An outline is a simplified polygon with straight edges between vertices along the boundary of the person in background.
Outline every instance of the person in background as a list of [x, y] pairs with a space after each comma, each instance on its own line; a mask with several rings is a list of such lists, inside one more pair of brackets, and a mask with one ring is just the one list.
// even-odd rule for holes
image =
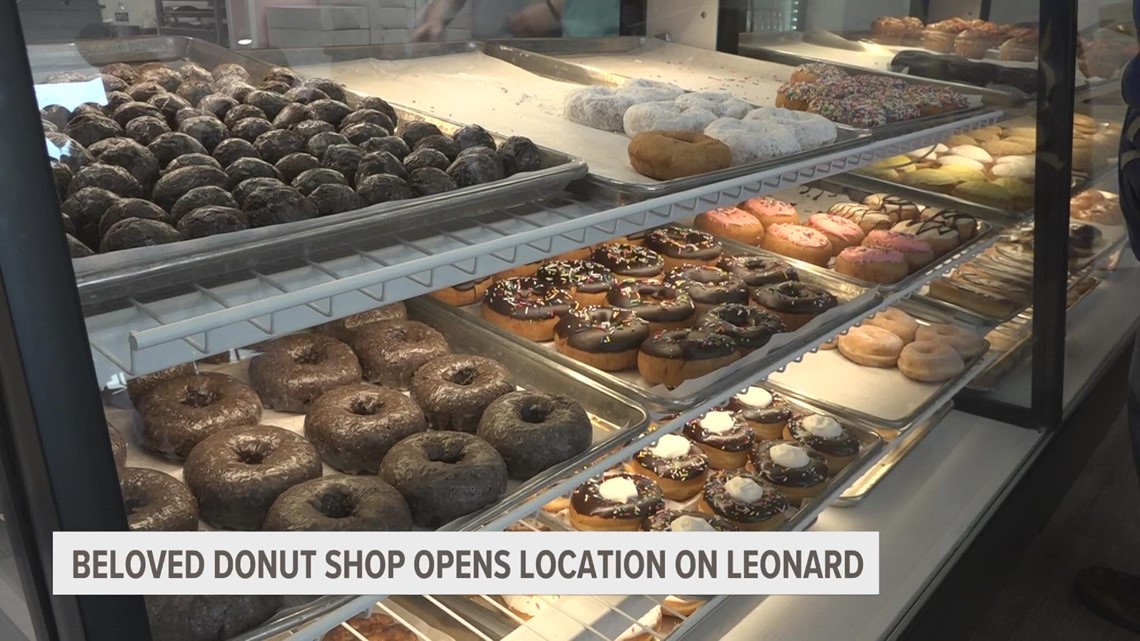
[[[1133, 58], [1125, 68], [1122, 80], [1122, 94], [1128, 109], [1124, 121], [1120, 144], [1118, 174], [1121, 206], [1126, 222], [1133, 253], [1140, 259], [1140, 56]], [[1102, 618], [1133, 632], [1140, 633], [1140, 576], [1101, 566], [1083, 568], [1074, 579], [1075, 596], [1090, 610]], [[1127, 417], [1134, 458], [1140, 473], [1140, 337], [1136, 338], [1130, 367]], [[1133, 0], [1133, 20], [1138, 38], [1140, 38], [1140, 0]]]
[[[617, 0], [472, 0], [473, 38], [479, 40], [512, 37], [536, 37], [555, 36], [584, 37], [617, 35], [619, 31], [622, 3]], [[420, 25], [412, 32], [412, 40], [418, 42], [440, 41], [445, 37], [447, 26], [458, 12], [465, 6], [467, 0], [434, 0], [425, 12]]]

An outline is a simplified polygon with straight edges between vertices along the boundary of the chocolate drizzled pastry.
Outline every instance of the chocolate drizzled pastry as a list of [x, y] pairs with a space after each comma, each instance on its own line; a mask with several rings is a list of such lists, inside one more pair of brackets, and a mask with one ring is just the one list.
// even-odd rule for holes
[[649, 336], [649, 324], [631, 311], [612, 307], [595, 306], [571, 310], [562, 316], [554, 330], [555, 334], [573, 348], [592, 353], [611, 353], [637, 349]]

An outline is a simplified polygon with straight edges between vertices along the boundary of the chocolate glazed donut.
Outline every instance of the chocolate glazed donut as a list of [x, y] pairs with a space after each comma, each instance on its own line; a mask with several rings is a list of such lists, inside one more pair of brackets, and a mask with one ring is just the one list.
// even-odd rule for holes
[[284, 490], [304, 481], [320, 477], [322, 473], [320, 456], [312, 445], [299, 435], [276, 426], [261, 425], [223, 431], [204, 440], [192, 451], [184, 466], [184, 478], [199, 503], [202, 520], [217, 528], [244, 530], [256, 530], [260, 528], [271, 505]]
[[451, 430], [474, 433], [477, 429], [485, 408], [498, 398], [516, 389], [506, 368], [492, 359], [471, 355], [449, 355], [435, 359], [419, 369], [413, 378], [411, 388], [412, 396], [424, 411], [430, 430]]
[[125, 468], [120, 474], [120, 486], [130, 531], [197, 531], [199, 526], [197, 502], [187, 487], [169, 474], [145, 468]]
[[201, 373], [179, 377], [161, 384], [144, 396], [138, 408], [142, 424], [140, 437], [144, 447], [161, 455], [178, 460], [184, 459], [199, 442], [213, 433], [226, 429], [257, 424], [261, 419], [262, 405], [257, 393], [236, 378], [220, 373]]
[[407, 316], [406, 308], [403, 302], [398, 302], [346, 317], [320, 326], [320, 332], [342, 341], [348, 343], [353, 333], [358, 329], [372, 323], [400, 320], [405, 320]]
[[145, 597], [147, 612], [153, 638], [165, 641], [219, 641], [233, 637], [261, 625], [280, 610], [284, 600], [279, 596], [219, 595], [201, 596], [184, 596], [152, 595]]
[[739, 278], [750, 287], [757, 287], [785, 282], [798, 280], [798, 273], [795, 268], [778, 259], [761, 256], [724, 256], [719, 262], [717, 266]]
[[588, 415], [579, 403], [566, 396], [526, 391], [517, 391], [501, 396], [486, 408], [476, 434], [492, 445], [504, 459], [511, 477], [525, 479], [587, 450], [592, 442], [592, 425]]
[[427, 430], [426, 420], [420, 408], [412, 399], [396, 390], [362, 383], [336, 389], [324, 394], [311, 405], [304, 422], [304, 436], [313, 444], [326, 464], [348, 474], [376, 474], [381, 460], [390, 448], [404, 437]]
[[707, 523], [716, 531], [731, 531], [735, 529], [731, 523], [720, 517], [695, 511], [675, 510], [666, 509], [651, 515], [644, 523], [643, 530], [650, 531], [673, 531], [673, 522], [680, 518], [685, 517], [702, 520]]
[[392, 321], [366, 325], [356, 330], [351, 339], [350, 345], [360, 362], [365, 380], [398, 389], [407, 389], [416, 370], [431, 360], [450, 353], [450, 348], [442, 334], [425, 324], [414, 321]]
[[391, 449], [381, 462], [379, 476], [398, 490], [410, 506], [414, 522], [421, 527], [438, 527], [495, 502], [506, 488], [508, 472], [503, 459], [491, 445], [475, 435], [459, 432], [443, 431], [417, 434], [402, 440]]
[[707, 313], [700, 329], [724, 335], [733, 339], [745, 354], [765, 346], [775, 334], [786, 331], [784, 323], [778, 316], [748, 305], [730, 303], [714, 307]]
[[153, 373], [136, 377], [127, 381], [127, 393], [133, 405], [137, 408], [144, 396], [161, 384], [169, 380], [182, 376], [192, 375], [196, 372], [193, 363], [186, 363]]
[[263, 527], [265, 531], [406, 531], [414, 529], [411, 513], [406, 502], [397, 490], [379, 478], [372, 476], [351, 476], [335, 475], [310, 480], [291, 487], [280, 495], [270, 508]]
[[673, 226], [651, 230], [645, 239], [645, 246], [663, 256], [667, 267], [674, 268], [687, 265], [715, 265], [723, 252], [723, 246], [711, 235], [695, 229]]
[[267, 407], [286, 412], [305, 412], [312, 401], [331, 389], [360, 382], [362, 373], [357, 357], [349, 346], [330, 337], [312, 334], [300, 334], [281, 338], [269, 344], [264, 353], [254, 357], [249, 364], [250, 381]]
[[111, 448], [117, 471], [120, 473], [125, 469], [128, 453], [126, 440], [117, 429], [108, 424], [107, 426]]
[[555, 343], [558, 351], [585, 363], [606, 371], [620, 371], [636, 367], [638, 351], [641, 345], [650, 335], [649, 324], [630, 310], [610, 307], [589, 307], [572, 311], [561, 318], [555, 328]]
[[665, 263], [661, 256], [656, 252], [641, 246], [621, 243], [612, 243], [601, 246], [594, 250], [590, 260], [611, 270], [615, 276], [636, 279], [651, 279], [660, 276], [664, 270]]
[[689, 295], [672, 286], [648, 281], [628, 281], [614, 286], [607, 295], [607, 304], [623, 309], [629, 309], [649, 323], [651, 333], [668, 330], [684, 329], [690, 326], [696, 314], [695, 307]]
[[742, 280], [730, 273], [716, 267], [704, 266], [683, 267], [672, 270], [665, 276], [665, 282], [689, 294], [697, 306], [698, 316], [715, 306], [727, 303], [748, 304], [749, 290]]

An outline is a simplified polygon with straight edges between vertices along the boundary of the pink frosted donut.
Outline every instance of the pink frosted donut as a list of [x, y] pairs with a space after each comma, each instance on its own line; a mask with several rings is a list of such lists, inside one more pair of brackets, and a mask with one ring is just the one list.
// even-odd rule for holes
[[695, 218], [694, 226], [698, 229], [714, 235], [729, 238], [750, 245], [757, 245], [764, 234], [764, 227], [754, 215], [736, 207], [723, 207], [700, 214]]
[[909, 274], [910, 267], [905, 256], [897, 251], [875, 247], [853, 246], [845, 249], [838, 254], [834, 267], [837, 272], [865, 281], [886, 284], [898, 282]]
[[889, 230], [872, 230], [863, 241], [864, 246], [893, 250], [902, 253], [906, 258], [912, 273], [920, 269], [933, 261], [934, 255], [930, 244], [914, 235], [909, 233]]
[[865, 234], [859, 225], [848, 219], [834, 214], [818, 213], [810, 216], [808, 220], [808, 226], [822, 233], [828, 237], [836, 254], [848, 247], [858, 245], [863, 241]]
[[745, 211], [757, 217], [766, 229], [770, 226], [776, 224], [796, 224], [798, 220], [797, 212], [794, 206], [786, 202], [767, 197], [758, 197], [740, 203], [739, 207]]
[[827, 266], [833, 254], [831, 243], [825, 234], [809, 227], [791, 224], [775, 224], [765, 228], [766, 232], [760, 243], [760, 248], [819, 266]]

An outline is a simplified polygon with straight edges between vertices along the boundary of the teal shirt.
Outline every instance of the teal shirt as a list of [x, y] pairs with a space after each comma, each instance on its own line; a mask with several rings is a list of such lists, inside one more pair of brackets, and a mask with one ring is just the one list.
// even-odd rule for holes
[[620, 24], [620, 2], [616, 0], [566, 0], [562, 22], [564, 37], [593, 37], [614, 36], [619, 34]]

